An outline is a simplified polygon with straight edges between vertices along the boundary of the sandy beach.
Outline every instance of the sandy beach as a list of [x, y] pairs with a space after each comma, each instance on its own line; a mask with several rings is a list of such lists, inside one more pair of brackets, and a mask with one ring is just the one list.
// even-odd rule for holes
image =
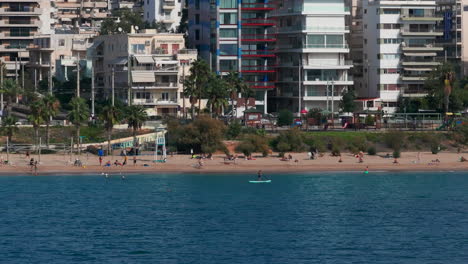
[[[133, 165], [133, 158], [129, 157], [127, 166], [113, 166], [109, 167], [99, 166], [99, 157], [89, 154], [82, 154], [80, 160], [84, 163], [82, 167], [73, 166], [73, 162], [78, 156], [62, 155], [42, 155], [38, 167], [38, 175], [100, 174], [104, 172], [110, 174], [121, 173], [146, 173], [150, 174], [161, 173], [244, 173], [255, 174], [258, 170], [262, 170], [266, 173], [324, 172], [335, 171], [364, 171], [368, 166], [370, 171], [459, 171], [468, 170], [468, 162], [459, 162], [460, 158], [464, 154], [450, 153], [441, 153], [434, 155], [428, 152], [420, 152], [419, 157], [417, 152], [405, 152], [398, 160], [399, 164], [393, 164], [394, 158], [384, 158], [385, 153], [377, 156], [364, 155], [364, 163], [360, 163], [352, 154], [343, 154], [341, 164], [338, 157], [333, 157], [327, 154], [314, 160], [309, 160], [306, 153], [287, 153], [292, 155], [293, 159], [289, 161], [282, 161], [276, 156], [271, 156], [266, 158], [254, 156], [256, 160], [247, 160], [240, 158], [235, 161], [224, 161], [224, 155], [214, 155], [212, 159], [204, 159], [202, 168], [198, 168], [198, 160], [192, 159], [187, 155], [180, 155], [168, 156], [167, 163], [153, 163], [151, 155], [138, 157], [136, 166]], [[1, 165], [0, 170], [0, 175], [32, 175], [28, 159], [23, 155], [9, 155], [13, 165]], [[108, 161], [112, 163], [116, 160], [122, 162], [124, 157], [118, 156], [103, 158], [103, 164]], [[31, 158], [38, 159], [37, 155], [31, 155]], [[3, 154], [3, 159], [7, 158]], [[437, 160], [441, 162], [433, 162]]]

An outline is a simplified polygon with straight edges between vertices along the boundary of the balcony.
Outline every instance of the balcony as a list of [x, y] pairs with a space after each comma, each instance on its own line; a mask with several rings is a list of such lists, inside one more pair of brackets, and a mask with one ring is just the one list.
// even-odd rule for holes
[[289, 16], [306, 14], [307, 15], [325, 16], [336, 15], [349, 15], [350, 11], [349, 7], [339, 7], [339, 6], [332, 9], [328, 8], [325, 4], [323, 9], [319, 8], [309, 9], [311, 8], [305, 8], [301, 5], [297, 5], [293, 7], [283, 7], [279, 10], [278, 11], [273, 13], [272, 15], [275, 16]]
[[242, 22], [242, 26], [275, 26], [277, 23], [278, 22], [274, 19], [263, 19], [259, 18], [261, 19], [242, 19], [241, 24]]
[[178, 104], [177, 99], [175, 98], [170, 99], [172, 100], [154, 99], [133, 99], [133, 104], [136, 105], [157, 105], [155, 106], [162, 105], [170, 105], [177, 106]]
[[84, 8], [107, 8], [107, 1], [101, 1], [95, 0], [93, 1], [87, 2], [83, 2], [83, 4], [82, 4]]
[[309, 27], [301, 25], [294, 25], [296, 26], [284, 27], [279, 27], [278, 30], [279, 33], [292, 33], [297, 32], [301, 33], [310, 32], [334, 32], [345, 33], [349, 33], [349, 27], [347, 26], [338, 27], [334, 26], [309, 26]]
[[439, 36], [443, 36], [444, 33], [440, 31], [436, 31], [432, 30], [428, 31], [418, 31], [402, 30], [401, 33], [402, 36], [426, 36], [430, 37], [432, 36], [434, 37]]
[[403, 51], [422, 51], [431, 52], [442, 51], [445, 49], [441, 46], [440, 46], [432, 44], [427, 44], [425, 45], [412, 45], [410, 46], [402, 45], [401, 48]]
[[13, 33], [13, 34], [10, 32], [3, 32], [1, 33], [0, 34], [0, 38], [5, 39], [33, 39], [34, 37], [35, 32], [25, 33]]
[[0, 21], [0, 27], [39, 27], [40, 25], [40, 21], [19, 21], [11, 21], [4, 20]]
[[153, 65], [149, 66], [132, 66], [132, 70], [137, 71], [149, 71], [165, 73], [169, 73], [178, 74], [179, 70], [179, 67], [177, 66], [162, 66]]
[[404, 66], [435, 66], [433, 67], [440, 65], [441, 63], [436, 61], [428, 60], [407, 60], [400, 63]]
[[241, 6], [241, 10], [244, 11], [269, 11], [274, 10], [277, 8], [277, 4], [273, 2], [269, 2], [271, 3], [242, 3]]
[[442, 21], [443, 19], [443, 17], [437, 17], [428, 15], [426, 16], [422, 16], [412, 15], [404, 14], [406, 15], [401, 15], [400, 17], [402, 21], [413, 22], [431, 22]]
[[137, 90], [152, 90], [156, 89], [157, 90], [174, 89], [178, 89], [179, 87], [177, 83], [176, 82], [166, 83], [161, 83], [155, 82], [157, 83], [151, 83], [147, 85], [143, 85], [136, 83], [135, 82], [132, 86], [132, 89]]
[[166, 10], [171, 10], [175, 9], [175, 3], [171, 2], [173, 3], [169, 2], [164, 2], [162, 6], [163, 9]]
[[29, 7], [26, 7], [18, 9], [16, 8], [0, 8], [0, 15], [7, 16], [30, 16], [39, 15], [41, 14], [43, 10], [40, 8]]
[[276, 57], [276, 55], [273, 50], [242, 50], [242, 57]]
[[349, 53], [349, 46], [346, 44], [311, 44], [295, 45], [291, 44], [287, 45], [280, 45], [282, 44], [278, 45], [278, 52], [298, 52], [315, 53], [313, 52], [320, 53]]
[[277, 39], [277, 35], [275, 34], [242, 34], [242, 41], [247, 42], [275, 42]]
[[424, 81], [428, 78], [424, 76], [403, 76], [401, 77], [402, 81]]
[[422, 89], [403, 89], [402, 92], [402, 96], [404, 97], [415, 98], [419, 98], [427, 96], [428, 92], [426, 90]]
[[14, 45], [8, 44], [6, 45], [0, 45], [0, 51], [14, 52], [21, 51], [25, 51], [29, 48], [35, 47], [32, 45]]
[[175, 19], [173, 17], [169, 16], [163, 16], [161, 19], [162, 22], [165, 23], [170, 23], [168, 24], [172, 23], [175, 23]]

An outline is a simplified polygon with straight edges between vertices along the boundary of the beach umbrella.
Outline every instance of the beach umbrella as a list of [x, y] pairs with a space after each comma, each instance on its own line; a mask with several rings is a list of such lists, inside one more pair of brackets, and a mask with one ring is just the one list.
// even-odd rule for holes
[[309, 112], [305, 109], [302, 109], [301, 112], [301, 114], [306, 114]]

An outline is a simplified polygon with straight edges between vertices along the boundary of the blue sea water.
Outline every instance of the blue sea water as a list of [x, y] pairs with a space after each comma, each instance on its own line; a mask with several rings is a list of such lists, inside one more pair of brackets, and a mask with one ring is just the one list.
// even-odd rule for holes
[[249, 184], [248, 180], [254, 177], [245, 175], [128, 175], [124, 181], [118, 175], [107, 180], [101, 176], [0, 176], [0, 263], [200, 263], [204, 264], [235, 263], [379, 263], [468, 264], [468, 173], [446, 173], [345, 173], [272, 175], [272, 184]]

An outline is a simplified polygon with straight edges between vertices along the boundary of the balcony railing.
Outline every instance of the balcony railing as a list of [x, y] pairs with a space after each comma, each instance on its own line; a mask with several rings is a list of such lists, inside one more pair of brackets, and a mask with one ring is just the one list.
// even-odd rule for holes
[[280, 27], [278, 28], [278, 32], [282, 32], [287, 33], [293, 31], [303, 31], [322, 32], [339, 32], [348, 31], [350, 27], [346, 26], [339, 27], [333, 26], [310, 26], [296, 25], [294, 26], [284, 27]]

